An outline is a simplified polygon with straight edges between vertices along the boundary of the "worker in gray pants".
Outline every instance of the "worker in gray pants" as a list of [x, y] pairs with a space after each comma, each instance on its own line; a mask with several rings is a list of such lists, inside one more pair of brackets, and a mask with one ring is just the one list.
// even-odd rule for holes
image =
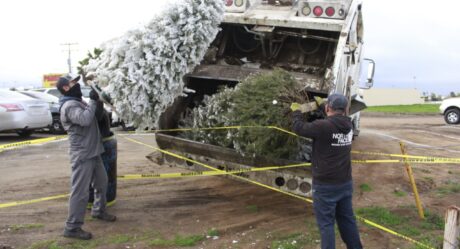
[[91, 183], [94, 189], [94, 201], [91, 213], [92, 217], [98, 219], [111, 222], [116, 220], [116, 216], [106, 213], [106, 194], [108, 179], [100, 156], [103, 151], [102, 140], [95, 115], [98, 107], [103, 109], [102, 105], [96, 105], [99, 100], [97, 94], [91, 94], [91, 100], [88, 104], [83, 101], [80, 86], [78, 82], [80, 77], [73, 78], [69, 76], [59, 78], [56, 87], [63, 95], [60, 100], [60, 108], [61, 122], [64, 128], [69, 134], [70, 151], [69, 149], [71, 168], [71, 192], [69, 202], [69, 213], [63, 235], [65, 237], [88, 240], [92, 238], [92, 234], [82, 230], [86, 208], [89, 196], [89, 187]]

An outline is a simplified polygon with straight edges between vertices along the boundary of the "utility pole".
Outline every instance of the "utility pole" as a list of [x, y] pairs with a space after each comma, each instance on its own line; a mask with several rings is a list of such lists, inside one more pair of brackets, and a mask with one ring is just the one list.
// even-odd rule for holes
[[64, 43], [60, 45], [63, 46], [67, 46], [68, 58], [67, 62], [68, 66], [68, 71], [70, 75], [72, 72], [71, 54], [72, 51], [77, 51], [75, 50], [74, 50], [70, 47], [73, 46], [78, 45], [78, 43]]

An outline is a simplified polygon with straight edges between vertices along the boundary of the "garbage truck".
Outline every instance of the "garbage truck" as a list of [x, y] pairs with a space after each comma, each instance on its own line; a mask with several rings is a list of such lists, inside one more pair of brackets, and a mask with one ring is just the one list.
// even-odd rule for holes
[[[187, 87], [195, 91], [188, 96], [179, 98], [162, 115], [159, 123], [160, 129], [172, 129], [177, 128], [185, 110], [193, 106], [194, 97], [214, 94], [223, 85], [234, 86], [252, 74], [268, 73], [280, 67], [288, 72], [300, 82], [310, 97], [326, 97], [332, 93], [338, 92], [348, 97], [351, 103], [349, 113], [354, 125], [354, 135], [359, 134], [359, 111], [366, 107], [359, 93], [359, 88], [372, 88], [375, 65], [374, 61], [363, 57], [364, 32], [363, 25], [362, 2], [358, 0], [224, 0], [226, 10], [223, 21], [220, 26], [220, 31], [209, 48], [201, 64], [183, 79]], [[160, 148], [214, 167], [219, 170], [234, 170], [273, 165], [285, 165], [289, 163], [282, 160], [275, 162], [271, 159], [259, 157], [243, 157], [234, 150], [182, 138], [175, 132], [162, 132], [156, 134], [156, 142]], [[285, 191], [303, 196], [311, 196], [311, 171], [305, 168], [293, 168], [280, 170], [242, 173], [239, 175]], [[162, 154], [160, 161], [170, 165], [182, 166], [194, 170], [203, 170], [201, 165], [166, 154]], [[361, 71], [366, 64], [367, 73]]]

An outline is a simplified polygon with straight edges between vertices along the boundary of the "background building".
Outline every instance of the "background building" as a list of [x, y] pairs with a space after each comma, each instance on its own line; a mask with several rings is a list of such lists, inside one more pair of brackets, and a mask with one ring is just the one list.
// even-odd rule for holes
[[372, 89], [363, 90], [363, 97], [368, 107], [369, 106], [373, 106], [396, 105], [400, 105], [423, 104], [424, 100], [419, 90], [415, 89], [388, 88], [370, 88]]

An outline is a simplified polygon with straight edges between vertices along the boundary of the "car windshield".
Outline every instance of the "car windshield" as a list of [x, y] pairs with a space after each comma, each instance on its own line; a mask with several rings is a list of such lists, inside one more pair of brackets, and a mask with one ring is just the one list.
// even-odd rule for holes
[[31, 97], [37, 99], [43, 100], [50, 103], [58, 103], [60, 99], [52, 95], [40, 92], [28, 91], [21, 91], [21, 93]]
[[49, 89], [49, 90], [45, 92], [48, 94], [50, 94], [56, 97], [60, 98], [62, 95], [59, 91], [60, 90], [54, 89]]

